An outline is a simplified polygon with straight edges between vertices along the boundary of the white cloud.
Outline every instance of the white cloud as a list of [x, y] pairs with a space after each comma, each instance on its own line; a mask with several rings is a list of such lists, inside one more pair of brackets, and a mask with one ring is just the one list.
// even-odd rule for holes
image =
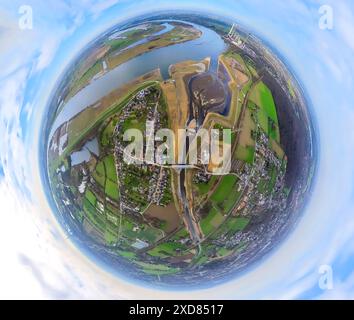
[[92, 1], [88, 6], [89, 10], [93, 15], [94, 18], [96, 18], [104, 11], [115, 5], [121, 1], [122, 0], [103, 0], [101, 1]]
[[39, 56], [37, 65], [36, 67], [37, 71], [43, 70], [46, 67], [50, 64], [59, 46], [60, 42], [55, 38], [51, 36], [45, 42], [44, 40], [45, 45], [42, 49]]

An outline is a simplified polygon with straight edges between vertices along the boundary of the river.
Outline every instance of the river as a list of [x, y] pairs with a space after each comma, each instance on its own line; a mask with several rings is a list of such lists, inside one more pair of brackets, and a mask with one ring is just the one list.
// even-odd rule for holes
[[[160, 68], [163, 78], [165, 79], [169, 78], [168, 68], [172, 64], [187, 60], [194, 60], [198, 61], [211, 56], [211, 61], [210, 70], [216, 72], [218, 61], [218, 56], [226, 49], [226, 45], [222, 38], [214, 31], [203, 26], [188, 22], [191, 25], [202, 32], [201, 37], [195, 40], [177, 44], [153, 50], [132, 59], [120, 65], [114, 69], [108, 72], [101, 77], [93, 81], [69, 100], [55, 120], [51, 129], [50, 137], [60, 125], [72, 118], [87, 107], [93, 104], [114, 90], [138, 77], [155, 69]], [[172, 21], [160, 21], [170, 30], [173, 26], [168, 22], [173, 22]]]

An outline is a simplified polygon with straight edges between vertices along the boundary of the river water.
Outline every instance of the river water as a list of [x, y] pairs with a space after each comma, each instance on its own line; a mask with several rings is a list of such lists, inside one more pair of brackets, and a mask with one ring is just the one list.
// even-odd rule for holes
[[84, 162], [88, 162], [90, 160], [91, 156], [90, 152], [94, 153], [97, 156], [99, 156], [99, 146], [97, 138], [94, 138], [94, 139], [87, 141], [85, 145], [83, 146], [81, 150], [72, 153], [71, 156], [71, 165], [74, 166], [80, 164]]
[[[218, 34], [212, 30], [196, 24], [187, 22], [202, 32], [202, 36], [198, 39], [153, 50], [132, 59], [126, 62], [93, 81], [87, 86], [70, 99], [53, 123], [51, 132], [51, 136], [60, 125], [72, 118], [87, 107], [93, 104], [114, 90], [138, 77], [155, 69], [160, 68], [163, 78], [165, 79], [169, 78], [168, 69], [171, 64], [187, 60], [194, 60], [198, 61], [207, 57], [211, 57], [211, 63], [210, 70], [216, 72], [218, 57], [226, 48], [226, 44]], [[174, 27], [168, 21], [162, 21], [169, 31]]]

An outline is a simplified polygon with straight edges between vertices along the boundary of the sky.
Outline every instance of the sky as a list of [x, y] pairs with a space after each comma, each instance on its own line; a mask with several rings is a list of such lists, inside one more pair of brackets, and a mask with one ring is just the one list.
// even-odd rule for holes
[[[0, 249], [2, 256], [0, 268], [0, 298], [65, 299], [131, 299], [140, 298], [249, 299], [321, 299], [354, 298], [354, 216], [354, 129], [354, 90], [354, 3], [350, 0], [288, 0], [228, 0], [208, 1], [116, 0], [84, 0], [10, 1], [0, 0], [0, 202], [1, 206]], [[162, 291], [133, 284], [110, 274], [93, 263], [74, 246], [62, 231], [47, 203], [40, 178], [41, 163], [38, 157], [38, 147], [43, 141], [40, 129], [44, 119], [46, 107], [53, 89], [68, 65], [87, 43], [112, 26], [129, 18], [156, 11], [182, 9], [214, 14], [238, 22], [271, 44], [286, 61], [306, 92], [311, 105], [319, 140], [319, 163], [312, 196], [301, 220], [286, 240], [260, 264], [243, 275], [223, 285], [199, 291]], [[33, 29], [21, 29], [21, 8], [24, 4], [32, 8]], [[323, 28], [323, 12], [320, 8], [330, 9], [333, 14], [333, 25]], [[333, 275], [333, 284], [322, 286], [323, 275]]]

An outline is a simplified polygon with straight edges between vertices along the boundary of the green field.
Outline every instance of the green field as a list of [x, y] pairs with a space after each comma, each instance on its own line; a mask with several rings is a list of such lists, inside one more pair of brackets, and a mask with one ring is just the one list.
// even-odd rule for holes
[[237, 177], [233, 175], [227, 175], [222, 177], [221, 181], [218, 186], [216, 190], [211, 197], [211, 201], [212, 200], [218, 203], [219, 203], [225, 200], [228, 195], [233, 192], [233, 188], [235, 184], [237, 181]]
[[239, 200], [241, 193], [241, 191], [239, 192], [238, 193], [236, 189], [234, 192], [229, 195], [228, 194], [228, 198], [226, 198], [223, 204], [223, 210], [225, 213], [229, 213], [232, 208], [234, 207], [235, 203]]
[[150, 242], [148, 243], [153, 243], [157, 241], [161, 238], [162, 235], [160, 230], [153, 228], [147, 225], [144, 225], [139, 232], [137, 232], [138, 237], [143, 240]]
[[214, 175], [210, 178], [209, 182], [205, 183], [198, 183], [197, 186], [199, 190], [200, 194], [204, 195], [208, 193], [212, 187], [216, 182], [217, 178], [218, 177]]
[[246, 228], [250, 221], [250, 218], [244, 217], [229, 217], [226, 221], [226, 222], [222, 224], [218, 231], [211, 236], [212, 239], [219, 239], [221, 236], [226, 235], [234, 235], [236, 232], [244, 230], [245, 226]]
[[264, 83], [265, 82], [260, 81], [256, 85], [252, 91], [252, 92], [250, 96], [250, 100], [252, 101], [266, 112], [266, 113], [274, 122], [278, 123], [277, 113], [276, 108], [271, 91], [269, 89]]
[[107, 179], [111, 180], [112, 182], [117, 183], [117, 176], [116, 172], [115, 161], [113, 155], [108, 155], [104, 160], [105, 167], [106, 171], [106, 175]]
[[212, 232], [223, 223], [224, 219], [223, 215], [220, 212], [220, 211], [215, 208], [212, 208], [206, 218], [202, 219], [200, 223], [200, 226], [205, 236], [206, 236]]
[[86, 199], [93, 205], [91, 206], [94, 206], [95, 208], [97, 199], [96, 197], [92, 192], [91, 190], [87, 189], [85, 193], [85, 195]]
[[245, 147], [238, 145], [236, 149], [236, 153], [235, 154], [236, 158], [245, 162], [248, 163], [252, 164], [254, 160], [254, 155], [255, 151], [254, 147], [249, 146]]
[[106, 228], [105, 231], [105, 235], [104, 235], [106, 243], [109, 245], [112, 245], [116, 243], [117, 239], [117, 232], [116, 230], [112, 231], [112, 229], [108, 228]]
[[280, 143], [280, 135], [278, 126], [272, 119], [268, 118], [268, 133], [269, 137], [279, 143]]
[[105, 192], [107, 196], [113, 200], [114, 200], [118, 201], [119, 197], [119, 192], [118, 188], [117, 183], [113, 182], [109, 179], [106, 180], [106, 185]]
[[135, 114], [132, 114], [124, 123], [122, 127], [122, 132], [125, 132], [130, 129], [136, 129], [140, 131], [140, 132], [144, 132], [146, 124], [146, 114], [142, 117], [137, 118]]
[[177, 268], [176, 268], [165, 265], [159, 264], [151, 264], [143, 262], [138, 261], [134, 261], [136, 264], [143, 268], [143, 271], [148, 274], [155, 275], [171, 274], [176, 273], [181, 269]]
[[187, 249], [187, 247], [182, 244], [178, 242], [175, 242], [169, 241], [160, 244], [148, 252], [151, 256], [160, 257], [162, 258], [167, 257], [171, 257], [181, 254], [179, 253], [184, 253]]
[[93, 178], [97, 183], [103, 190], [106, 195], [113, 200], [118, 201], [119, 197], [118, 181], [115, 167], [114, 158], [111, 154], [97, 163], [95, 170], [92, 174]]
[[249, 104], [252, 103], [256, 104], [258, 106], [257, 117], [259, 123], [263, 130], [272, 138], [279, 143], [280, 141], [280, 134], [279, 130], [277, 112], [272, 93], [266, 85], [262, 82], [258, 82], [251, 92], [250, 96], [250, 100]]
[[184, 228], [180, 228], [182, 229], [176, 233], [171, 239], [171, 241], [175, 241], [187, 238], [189, 238], [189, 234], [185, 227], [182, 227]]
[[121, 243], [124, 243], [125, 247], [128, 248], [129, 252], [132, 250], [136, 250], [131, 246], [139, 239], [148, 243], [151, 244], [157, 241], [161, 238], [162, 234], [159, 230], [149, 226], [150, 225], [139, 224], [135, 223], [126, 216], [120, 214], [117, 220], [117, 224], [114, 229], [117, 233], [117, 237]]
[[105, 128], [101, 134], [100, 141], [101, 146], [104, 148], [109, 146], [113, 146], [112, 145], [113, 138], [112, 140], [114, 130], [116, 125], [117, 121], [116, 119], [112, 119]]
[[241, 193], [237, 191], [237, 184], [238, 178], [233, 175], [227, 175], [222, 177], [220, 182], [216, 190], [209, 199], [212, 207], [206, 217], [202, 218], [200, 222], [200, 226], [205, 236], [213, 232], [222, 225], [225, 220], [225, 216], [223, 215], [228, 215], [235, 204], [238, 200]]
[[104, 186], [106, 177], [103, 162], [98, 162], [98, 163], [95, 170], [92, 174], [93, 177], [98, 184], [103, 187]]
[[129, 251], [125, 251], [119, 250], [118, 253], [123, 257], [130, 259], [134, 259], [136, 258], [136, 254], [133, 252]]
[[226, 226], [230, 233], [234, 234], [235, 232], [243, 230], [248, 224], [250, 220], [251, 219], [244, 217], [237, 217], [235, 218], [231, 218], [227, 220], [226, 225]]
[[105, 233], [106, 227], [106, 222], [104, 217], [98, 214], [96, 207], [91, 204], [86, 197], [85, 199], [84, 197], [83, 207], [85, 215], [85, 216], [91, 223], [93, 225], [103, 234]]
[[219, 257], [224, 257], [228, 256], [234, 252], [233, 250], [230, 250], [223, 247], [224, 248], [220, 248], [217, 252]]

